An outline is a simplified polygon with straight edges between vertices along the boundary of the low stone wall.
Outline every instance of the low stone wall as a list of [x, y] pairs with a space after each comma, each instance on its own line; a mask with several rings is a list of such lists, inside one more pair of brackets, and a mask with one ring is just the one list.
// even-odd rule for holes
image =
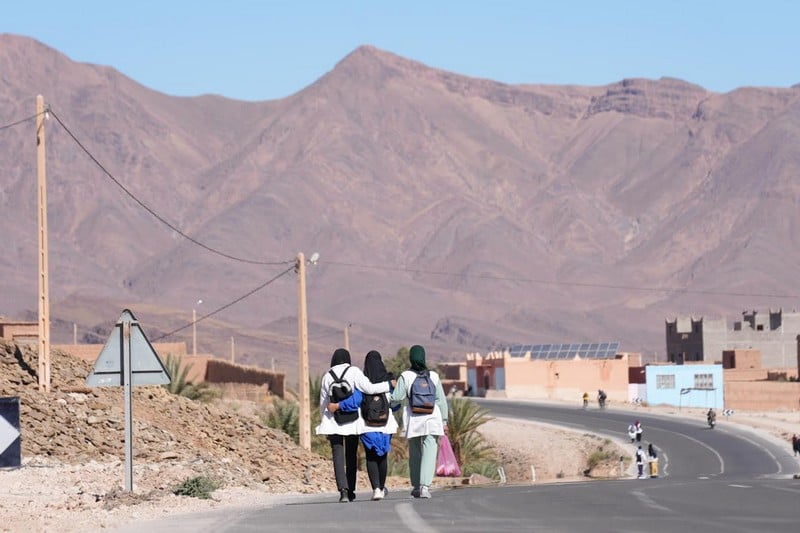
[[218, 384], [229, 383], [257, 385], [257, 386], [266, 385], [272, 394], [283, 398], [285, 394], [285, 374], [269, 371], [256, 367], [239, 365], [222, 360], [214, 359], [209, 359], [206, 364], [206, 371], [205, 380], [210, 383]]
[[800, 409], [800, 382], [776, 382], [770, 381], [746, 382], [726, 381], [724, 388], [725, 408], [732, 409], [763, 411], [780, 409], [795, 410]]
[[220, 390], [223, 398], [234, 400], [239, 400], [260, 403], [267, 402], [271, 394], [268, 384], [259, 385], [238, 383], [220, 383], [213, 386]]

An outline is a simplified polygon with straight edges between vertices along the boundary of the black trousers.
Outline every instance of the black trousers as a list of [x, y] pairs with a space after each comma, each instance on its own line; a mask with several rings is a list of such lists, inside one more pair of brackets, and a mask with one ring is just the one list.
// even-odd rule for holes
[[365, 447], [365, 451], [367, 472], [373, 490], [378, 488], [382, 489], [384, 488], [387, 475], [387, 455], [378, 455], [375, 451]]
[[328, 438], [331, 446], [335, 477], [338, 491], [347, 489], [349, 493], [354, 494], [356, 489], [358, 458], [357, 456], [359, 439], [358, 435], [329, 435]]

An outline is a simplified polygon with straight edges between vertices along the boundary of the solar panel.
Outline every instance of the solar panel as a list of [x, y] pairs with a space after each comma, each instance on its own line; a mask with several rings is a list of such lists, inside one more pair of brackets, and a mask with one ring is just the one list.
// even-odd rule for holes
[[580, 358], [587, 359], [602, 359], [613, 358], [619, 350], [620, 342], [605, 342], [603, 343], [572, 343], [538, 344], [513, 344], [505, 348], [511, 357], [516, 358], [546, 359], [569, 359], [574, 358], [577, 354]]

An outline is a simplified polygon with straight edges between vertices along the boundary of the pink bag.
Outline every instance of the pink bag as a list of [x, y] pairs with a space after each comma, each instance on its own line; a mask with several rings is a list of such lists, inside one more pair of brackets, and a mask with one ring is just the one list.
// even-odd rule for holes
[[447, 435], [442, 435], [439, 440], [439, 448], [437, 458], [436, 475], [446, 477], [461, 477], [461, 470], [456, 460], [451, 444]]

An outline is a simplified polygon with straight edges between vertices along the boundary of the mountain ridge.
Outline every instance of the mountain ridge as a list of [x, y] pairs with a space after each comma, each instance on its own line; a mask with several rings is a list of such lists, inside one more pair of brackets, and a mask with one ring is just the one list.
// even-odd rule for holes
[[[391, 354], [401, 345], [430, 343], [432, 352], [448, 358], [516, 342], [573, 342], [615, 338], [629, 351], [663, 352], [663, 319], [678, 314], [730, 314], [732, 308], [793, 307], [791, 265], [795, 260], [797, 186], [800, 89], [744, 88], [719, 95], [683, 80], [630, 78], [604, 86], [512, 85], [445, 72], [367, 45], [355, 49], [311, 85], [279, 101], [241, 102], [217, 96], [171, 97], [141, 86], [113, 69], [77, 63], [31, 39], [4, 34], [0, 36], [0, 68], [9, 82], [0, 91], [3, 124], [32, 113], [34, 94], [46, 94], [54, 112], [98, 160], [136, 197], [192, 238], [241, 259], [285, 263], [271, 266], [226, 260], [187, 242], [139, 207], [96, 167], [53, 120], [47, 126], [53, 314], [90, 330], [119, 316], [109, 310], [92, 314], [95, 300], [148, 308], [143, 317], [161, 334], [187, 322], [194, 301], [204, 299], [200, 317], [262, 284], [290, 265], [298, 252], [321, 252], [320, 264], [308, 269], [311, 352], [321, 368], [349, 322], [355, 353], [375, 348]], [[0, 149], [12, 154], [1, 163], [0, 209], [8, 245], [0, 266], [5, 314], [35, 309], [35, 191], [29, 185], [35, 166], [30, 126], [2, 131]], [[209, 349], [223, 355], [238, 330], [263, 331], [264, 338], [242, 343], [242, 361], [264, 365], [273, 357], [288, 368], [294, 365], [291, 318], [297, 309], [295, 282], [286, 274], [264, 289], [265, 298], [252, 297], [206, 321]]]

